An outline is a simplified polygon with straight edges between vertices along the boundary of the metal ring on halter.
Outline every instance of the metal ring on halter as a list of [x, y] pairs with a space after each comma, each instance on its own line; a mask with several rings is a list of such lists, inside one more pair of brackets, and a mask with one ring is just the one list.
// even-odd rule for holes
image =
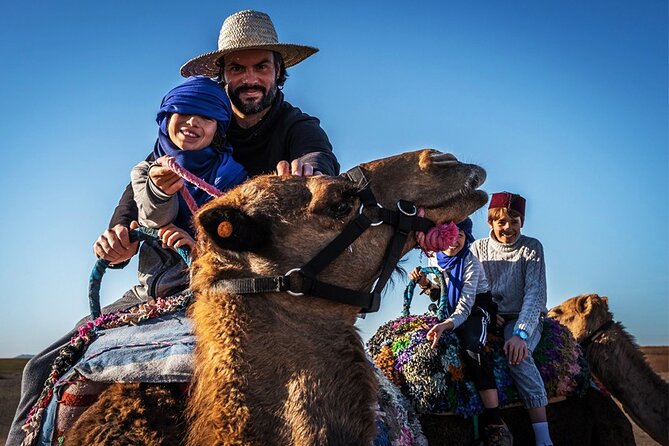
[[401, 200], [396, 203], [398, 210], [407, 216], [415, 216], [417, 213], [417, 208], [414, 203], [409, 203], [413, 206], [413, 210], [410, 212], [405, 211], [401, 206]]
[[[287, 277], [291, 275], [292, 273], [297, 272], [301, 272], [301, 268], [295, 268], [290, 270], [284, 274], [284, 277]], [[286, 292], [291, 295], [294, 296], [303, 296], [304, 294], [305, 293], [298, 292], [294, 292], [288, 289], [286, 289]]]
[[[377, 226], [383, 224], [383, 220], [381, 218], [380, 220], [376, 222], [373, 222], [369, 225], [373, 226]], [[364, 202], [360, 207], [359, 214], [362, 214], [365, 206]], [[383, 209], [383, 208], [379, 203], [375, 203], [376, 205], [379, 209]]]

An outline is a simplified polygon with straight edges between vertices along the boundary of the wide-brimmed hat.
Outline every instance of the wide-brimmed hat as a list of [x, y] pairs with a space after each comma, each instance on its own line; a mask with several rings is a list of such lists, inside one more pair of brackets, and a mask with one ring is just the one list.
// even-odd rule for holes
[[220, 32], [218, 42], [218, 50], [204, 54], [190, 60], [182, 66], [180, 72], [182, 76], [187, 77], [196, 75], [217, 76], [220, 72], [220, 67], [217, 63], [219, 59], [227, 54], [240, 50], [259, 49], [275, 51], [282, 55], [286, 68], [295, 65], [318, 51], [316, 47], [284, 43], [279, 43], [277, 33], [269, 16], [261, 12], [250, 10], [244, 10], [236, 13], [226, 18]]

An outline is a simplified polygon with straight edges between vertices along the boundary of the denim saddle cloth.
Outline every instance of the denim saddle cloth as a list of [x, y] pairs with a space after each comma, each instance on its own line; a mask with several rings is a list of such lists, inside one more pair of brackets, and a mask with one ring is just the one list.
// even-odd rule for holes
[[147, 383], [190, 382], [193, 368], [193, 354], [195, 343], [191, 320], [181, 311], [153, 319], [144, 321], [138, 325], [133, 325], [101, 330], [98, 337], [89, 347], [74, 367], [75, 370], [89, 380], [106, 383], [119, 382], [143, 382]]

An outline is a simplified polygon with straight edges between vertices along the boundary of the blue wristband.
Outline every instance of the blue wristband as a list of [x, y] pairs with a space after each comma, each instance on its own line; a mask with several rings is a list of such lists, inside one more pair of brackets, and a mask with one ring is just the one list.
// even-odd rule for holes
[[514, 331], [513, 329], [512, 335], [515, 335], [526, 341], [528, 338], [528, 334], [525, 330], [519, 329], [515, 329]]

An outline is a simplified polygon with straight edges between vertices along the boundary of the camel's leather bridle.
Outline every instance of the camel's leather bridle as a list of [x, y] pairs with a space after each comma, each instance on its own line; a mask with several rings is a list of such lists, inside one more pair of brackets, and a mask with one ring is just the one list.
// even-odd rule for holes
[[[403, 200], [397, 201], [397, 210], [386, 209], [378, 203], [371, 190], [362, 168], [358, 166], [341, 175], [356, 184], [361, 204], [357, 216], [345, 226], [343, 231], [302, 267], [291, 269], [283, 275], [235, 279], [223, 279], [218, 283], [228, 291], [238, 294], [249, 294], [273, 292], [286, 292], [294, 296], [308, 295], [328, 299], [336, 302], [361, 307], [363, 313], [378, 311], [382, 292], [402, 254], [402, 249], [411, 231], [426, 232], [436, 224], [428, 219], [417, 215], [417, 208], [413, 203]], [[318, 274], [333, 261], [369, 228], [383, 224], [392, 225], [395, 229], [386, 251], [381, 272], [371, 293], [359, 291], [325, 283], [315, 278]], [[371, 219], [367, 214], [375, 214]]]
[[589, 345], [597, 340], [608, 330], [616, 323], [613, 319], [610, 319], [597, 329], [585, 338], [579, 343], [581, 347], [585, 350]]

